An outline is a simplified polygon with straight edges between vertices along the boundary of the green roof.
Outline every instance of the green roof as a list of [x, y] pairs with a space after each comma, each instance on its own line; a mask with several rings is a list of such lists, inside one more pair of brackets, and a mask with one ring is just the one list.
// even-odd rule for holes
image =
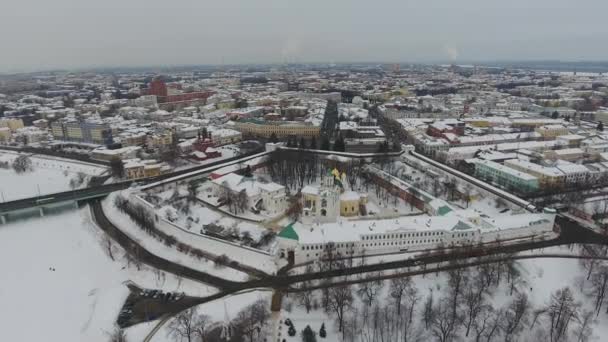
[[438, 210], [438, 215], [441, 216], [442, 216], [452, 211], [452, 209], [450, 207], [446, 206], [441, 206]]
[[453, 232], [455, 230], [467, 230], [471, 228], [469, 225], [459, 220], [457, 224], [452, 228]]
[[295, 231], [293, 227], [294, 223], [290, 223], [290, 224], [284, 227], [278, 235], [278, 236], [283, 238], [290, 239], [298, 241], [299, 240], [299, 236], [298, 235]]

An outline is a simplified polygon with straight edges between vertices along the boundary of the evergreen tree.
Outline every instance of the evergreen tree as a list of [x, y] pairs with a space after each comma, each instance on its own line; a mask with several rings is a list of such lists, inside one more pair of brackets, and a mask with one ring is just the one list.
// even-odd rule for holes
[[309, 148], [312, 149], [317, 149], [317, 145], [316, 138], [313, 136], [311, 139]]
[[295, 336], [297, 332], [296, 331], [293, 325], [294, 324], [290, 325], [288, 331], [288, 335], [293, 337], [294, 336]]
[[250, 165], [247, 165], [243, 174], [245, 177], [249, 177], [249, 178], [253, 177], [252, 170]]
[[604, 122], [600, 121], [597, 126], [597, 130], [601, 132], [603, 131], [604, 127], [603, 123]]
[[117, 178], [121, 178], [123, 177], [125, 172], [124, 167], [123, 161], [119, 159], [113, 158], [110, 162], [111, 172], [113, 176]]
[[333, 150], [339, 152], [344, 152], [345, 150], [345, 144], [344, 140], [342, 136], [339, 136], [334, 143], [334, 147]]
[[327, 335], [325, 325], [323, 322], [319, 332], [319, 336], [322, 338], [326, 338]]
[[329, 138], [325, 137], [323, 137], [321, 144], [321, 145], [320, 149], [322, 150], [329, 151], [330, 149], [330, 143]]
[[306, 143], [304, 137], [301, 137], [299, 145], [300, 150], [301, 149], [305, 149], [306, 147]]
[[552, 118], [555, 119], [557, 119], [559, 117], [559, 113], [556, 111], [555, 110], [552, 114]]
[[269, 139], [271, 143], [277, 143], [278, 141], [277, 135], [273, 132], [270, 137]]
[[305, 329], [301, 332], [302, 342], [316, 342], [316, 333], [311, 329], [310, 325], [307, 325]]

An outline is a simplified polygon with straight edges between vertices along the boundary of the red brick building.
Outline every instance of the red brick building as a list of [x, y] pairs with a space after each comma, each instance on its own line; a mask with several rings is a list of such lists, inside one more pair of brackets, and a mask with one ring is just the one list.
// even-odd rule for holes
[[[146, 95], [153, 95], [157, 96], [157, 103], [189, 102], [200, 100], [205, 100], [214, 93], [209, 91], [186, 93], [182, 93], [170, 95], [169, 94], [168, 88], [165, 82], [158, 78], [156, 78], [150, 82], [150, 86], [145, 92]], [[181, 85], [171, 88], [176, 89], [181, 89]]]

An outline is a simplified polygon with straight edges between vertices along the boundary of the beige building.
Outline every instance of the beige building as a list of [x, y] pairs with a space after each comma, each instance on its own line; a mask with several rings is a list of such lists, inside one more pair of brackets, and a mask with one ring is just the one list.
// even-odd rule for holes
[[320, 126], [315, 126], [309, 123], [289, 122], [277, 122], [275, 121], [269, 122], [258, 120], [244, 120], [235, 122], [235, 129], [241, 132], [245, 135], [250, 135], [265, 138], [270, 138], [273, 133], [279, 138], [283, 138], [291, 136], [302, 137], [307, 138], [318, 137], [320, 133]]
[[161, 149], [172, 144], [173, 140], [173, 134], [169, 131], [167, 131], [161, 134], [156, 134], [148, 135], [146, 138], [146, 146], [150, 149]]
[[584, 151], [579, 148], [567, 148], [569, 149], [551, 150], [545, 151], [544, 154], [546, 159], [555, 160], [563, 160], [573, 162], [577, 161], [584, 158]]
[[367, 199], [366, 195], [361, 195], [356, 192], [352, 191], [346, 191], [340, 195], [340, 216], [348, 217], [352, 216], [356, 216], [360, 215], [360, 207], [365, 205], [367, 203]]
[[536, 128], [535, 131], [540, 134], [546, 140], [550, 140], [554, 139], [559, 136], [566, 135], [570, 134], [568, 130], [565, 126], [561, 125], [545, 125]]
[[23, 122], [22, 119], [8, 118], [3, 118], [1, 119], [0, 120], [0, 128], [3, 127], [9, 128], [11, 132], [15, 132], [17, 129], [25, 127]]
[[12, 135], [12, 134], [11, 130], [7, 127], [0, 127], [0, 142], [8, 142], [10, 139]]
[[145, 144], [146, 140], [146, 133], [128, 133], [126, 134], [121, 134], [120, 138], [121, 140], [122, 146], [141, 146]]
[[547, 167], [527, 161], [516, 159], [504, 161], [503, 165], [536, 177], [541, 188], [547, 188], [564, 185], [565, 180], [565, 174], [555, 167]]
[[242, 133], [236, 130], [230, 129], [217, 129], [211, 132], [211, 139], [215, 146], [219, 146], [236, 143], [242, 141]]
[[124, 163], [125, 177], [129, 179], [136, 179], [148, 177], [153, 177], [161, 175], [163, 168], [163, 163], [160, 163], [154, 160], [142, 160], [137, 158], [133, 159], [125, 160]]

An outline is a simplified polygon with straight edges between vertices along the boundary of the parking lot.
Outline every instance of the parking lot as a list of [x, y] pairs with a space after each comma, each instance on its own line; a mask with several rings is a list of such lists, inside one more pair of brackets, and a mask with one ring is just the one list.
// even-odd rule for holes
[[164, 292], [160, 290], [148, 289], [144, 289], [132, 284], [127, 284], [128, 288], [130, 289], [130, 293], [122, 307], [117, 318], [117, 323], [122, 329], [138, 323], [156, 320], [165, 315], [179, 312], [199, 302], [200, 298], [187, 296], [182, 292]]

